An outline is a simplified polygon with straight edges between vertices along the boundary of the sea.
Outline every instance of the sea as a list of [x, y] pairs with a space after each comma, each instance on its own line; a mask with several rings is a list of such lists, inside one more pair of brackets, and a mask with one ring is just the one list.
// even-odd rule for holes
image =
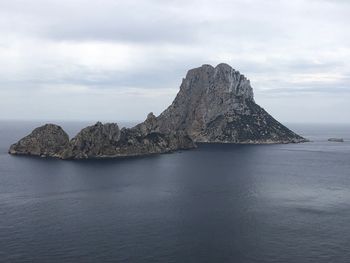
[[[43, 122], [0, 121], [0, 262], [217, 262], [264, 262], [295, 263], [312, 262], [318, 263], [341, 262], [350, 262], [350, 125], [324, 124], [287, 124], [291, 129], [308, 138], [310, 142], [299, 144], [266, 145], [201, 144], [196, 149], [152, 156], [104, 160], [66, 161], [36, 157], [11, 156], [7, 152], [10, 145], [28, 133]], [[72, 136], [87, 124], [78, 122], [59, 122], [61, 126]], [[331, 137], [341, 137], [346, 141], [342, 143], [326, 141]]]

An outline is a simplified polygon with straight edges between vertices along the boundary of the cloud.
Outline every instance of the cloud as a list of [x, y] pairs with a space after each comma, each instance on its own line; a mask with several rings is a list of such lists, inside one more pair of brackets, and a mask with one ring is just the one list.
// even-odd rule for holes
[[[350, 88], [349, 76], [350, 70], [350, 33], [348, 29], [350, 5], [345, 1], [313, 0], [278, 1], [270, 0], [263, 1], [253, 0], [186, 1], [182, 0], [170, 1], [159, 0], [137, 1], [102, 0], [98, 1], [38, 0], [29, 1], [14, 0], [0, 2], [0, 94], [8, 100], [0, 106], [1, 118], [20, 118], [25, 113], [26, 118], [43, 116], [57, 118], [68, 116], [79, 117], [82, 113], [78, 108], [84, 108], [95, 99], [103, 110], [109, 105], [111, 114], [104, 115], [102, 110], [90, 117], [101, 119], [105, 116], [124, 119], [141, 119], [149, 111], [159, 112], [171, 101], [188, 69], [209, 63], [215, 65], [221, 62], [230, 64], [250, 79], [259, 100], [270, 104], [270, 99], [301, 96], [308, 94], [323, 94], [324, 101], [331, 100], [330, 94], [348, 96]], [[60, 106], [69, 103], [76, 103], [74, 112]], [[138, 105], [133, 108], [133, 95], [139, 98]], [[8, 110], [11, 105], [21, 109], [16, 112]], [[34, 104], [46, 109], [46, 113], [40, 112]], [[291, 118], [285, 110], [280, 117]], [[117, 100], [118, 106], [112, 103], [111, 98]], [[345, 105], [343, 111], [350, 110]]]
[[11, 33], [13, 28], [22, 34], [29, 34], [58, 41], [104, 41], [157, 43], [162, 42], [183, 42], [191, 40], [195, 37], [195, 28], [188, 26], [188, 22], [196, 22], [179, 15], [181, 10], [165, 7], [158, 2], [150, 1], [115, 1], [111, 0], [91, 1], [85, 1], [81, 0], [69, 1], [35, 0], [28, 5], [26, 1], [13, 0], [6, 3], [2, 3], [1, 9], [3, 28], [7, 27]]

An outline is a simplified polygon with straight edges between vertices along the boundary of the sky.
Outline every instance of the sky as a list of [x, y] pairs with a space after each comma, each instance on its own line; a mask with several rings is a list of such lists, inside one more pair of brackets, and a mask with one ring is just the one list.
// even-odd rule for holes
[[136, 121], [145, 119], [148, 112], [160, 113], [172, 102], [187, 71], [192, 68], [207, 64], [227, 63], [250, 79], [255, 95], [255, 101], [282, 123], [294, 122], [305, 123], [350, 123], [350, 0], [217, 0], [213, 1], [157, 0], [56, 0], [0, 0], [0, 119], [29, 120]]

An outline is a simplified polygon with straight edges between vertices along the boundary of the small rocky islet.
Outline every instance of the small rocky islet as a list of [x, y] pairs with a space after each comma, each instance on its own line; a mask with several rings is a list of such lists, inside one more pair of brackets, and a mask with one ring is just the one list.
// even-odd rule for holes
[[328, 141], [331, 142], [344, 142], [344, 139], [342, 138], [329, 138]]
[[9, 153], [15, 155], [29, 155], [67, 159], [111, 158], [164, 153], [185, 149], [190, 149], [196, 147], [196, 143], [229, 143], [254, 144], [298, 143], [308, 141], [277, 121], [254, 101], [253, 90], [248, 79], [230, 66], [223, 63], [214, 67], [210, 65], [204, 65], [198, 68], [189, 70], [181, 85], [178, 93], [172, 104], [157, 117], [152, 113], [148, 114], [147, 119], [134, 127], [120, 129], [116, 123], [104, 123], [98, 122], [81, 130], [75, 137], [70, 140], [68, 135], [60, 126], [53, 124], [47, 124], [33, 130], [30, 134], [9, 147]]

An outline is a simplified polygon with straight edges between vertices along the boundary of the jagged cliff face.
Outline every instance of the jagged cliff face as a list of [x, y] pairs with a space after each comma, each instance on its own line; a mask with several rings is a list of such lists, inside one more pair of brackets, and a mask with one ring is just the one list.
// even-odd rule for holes
[[279, 143], [300, 142], [305, 140], [288, 129], [277, 121], [264, 110], [254, 102], [253, 90], [248, 79], [243, 75], [226, 64], [220, 64], [214, 68], [208, 64], [201, 67], [190, 70], [187, 74], [180, 87], [180, 90], [173, 102], [157, 119], [160, 131], [165, 132], [173, 130], [182, 130], [186, 132], [197, 142], [245, 143]]

